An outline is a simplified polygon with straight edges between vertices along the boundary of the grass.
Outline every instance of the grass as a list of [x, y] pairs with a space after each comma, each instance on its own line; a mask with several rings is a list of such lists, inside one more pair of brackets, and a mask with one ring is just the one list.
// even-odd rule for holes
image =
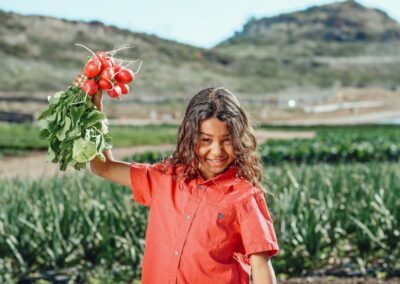
[[[125, 147], [141, 145], [173, 144], [176, 140], [177, 130], [175, 126], [163, 125], [152, 125], [148, 126], [112, 126], [110, 129], [110, 133], [113, 138], [113, 147]], [[47, 144], [45, 140], [40, 140], [38, 136], [39, 130], [37, 126], [29, 124], [0, 123], [0, 155], [23, 154], [27, 151], [34, 150], [43, 150], [47, 149]]]
[[400, 166], [396, 163], [385, 163], [372, 162], [364, 164], [347, 164], [331, 165], [327, 164], [307, 165], [284, 164], [279, 166], [266, 167], [266, 187], [275, 196], [270, 198], [270, 205], [281, 246], [283, 250], [275, 260], [278, 271], [287, 273], [291, 275], [321, 268], [328, 263], [333, 267], [347, 266], [351, 269], [365, 274], [368, 268], [383, 269], [393, 273], [394, 268], [399, 265], [400, 245], [400, 202], [396, 196], [400, 193]]
[[[374, 160], [387, 161], [398, 161], [400, 158], [400, 148], [398, 144], [400, 137], [400, 132], [397, 125], [367, 125], [363, 126], [340, 126], [330, 127], [326, 126], [304, 127], [300, 129], [304, 130], [315, 131], [317, 134], [314, 139], [295, 139], [286, 141], [272, 140], [258, 146], [258, 150], [264, 164], [279, 164], [283, 161], [305, 162], [309, 163], [322, 162], [338, 163], [345, 162], [365, 162]], [[287, 130], [298, 130], [298, 127], [281, 127], [261, 126], [260, 129], [276, 130], [274, 129]]]
[[[398, 257], [400, 253], [400, 202], [398, 198], [400, 191], [400, 166], [396, 163], [369, 162], [364, 164], [316, 165], [296, 165], [286, 163], [265, 168], [265, 185], [269, 193], [267, 201], [274, 223], [281, 250], [280, 254], [273, 259], [274, 267], [278, 274], [283, 273], [291, 276], [305, 274], [317, 269], [344, 268], [370, 275], [378, 271], [383, 271], [389, 275], [394, 275], [396, 266], [400, 265]], [[0, 186], [0, 280], [25, 277], [29, 272], [40, 270], [62, 272], [72, 279], [103, 279], [106, 284], [107, 276], [113, 279], [108, 282], [126, 282], [140, 277], [140, 263], [143, 252], [143, 242], [147, 220], [147, 209], [134, 204], [129, 189], [86, 174], [80, 173], [72, 176], [30, 180], [2, 180]]]
[[146, 126], [122, 126], [116, 127], [114, 126], [110, 127], [110, 133], [113, 138], [113, 143], [114, 147], [126, 147], [140, 145], [149, 145], [168, 144], [172, 144], [176, 143], [177, 130], [176, 126], [162, 125], [150, 125]]

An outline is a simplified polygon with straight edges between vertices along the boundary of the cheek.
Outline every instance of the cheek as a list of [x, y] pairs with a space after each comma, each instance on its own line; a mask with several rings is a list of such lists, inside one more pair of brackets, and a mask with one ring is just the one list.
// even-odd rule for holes
[[195, 149], [196, 156], [199, 158], [205, 157], [203, 156], [206, 154], [207, 150], [206, 148], [201, 146], [202, 145], [197, 145]]
[[233, 147], [234, 146], [229, 146], [225, 148], [225, 150], [228, 155], [233, 158], [235, 157], [235, 151]]

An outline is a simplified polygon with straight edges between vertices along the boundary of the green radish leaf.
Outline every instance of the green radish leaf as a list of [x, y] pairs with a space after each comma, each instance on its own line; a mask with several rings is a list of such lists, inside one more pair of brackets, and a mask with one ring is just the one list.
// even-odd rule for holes
[[104, 113], [98, 111], [92, 102], [91, 97], [86, 95], [80, 87], [69, 87], [66, 91], [57, 93], [49, 99], [49, 105], [40, 115], [38, 120], [40, 128], [39, 137], [48, 141], [49, 146], [48, 155], [48, 159], [59, 164], [61, 171], [65, 171], [69, 165], [78, 170], [86, 168], [87, 162], [97, 156], [102, 160], [106, 159], [101, 152], [111, 148], [111, 138], [105, 133], [101, 133], [103, 121], [106, 117]]
[[65, 150], [72, 149], [73, 145], [73, 141], [69, 140], [65, 140], [61, 142], [60, 146], [60, 150]]
[[96, 145], [94, 142], [85, 140], [81, 138], [75, 140], [73, 146], [73, 159], [80, 163], [82, 163], [87, 162], [91, 160], [96, 156], [97, 152]]
[[106, 118], [104, 113], [96, 110], [94, 110], [94, 111], [90, 113], [85, 123], [86, 125], [86, 127], [90, 127], [94, 125], [102, 120], [104, 120]]
[[47, 160], [50, 162], [57, 162], [56, 154], [55, 153], [49, 145], [48, 150]]
[[57, 113], [55, 113], [51, 114], [50, 116], [48, 116], [45, 118], [48, 123], [50, 123], [56, 121], [57, 117]]
[[106, 143], [108, 144], [112, 144], [112, 138], [109, 134], [105, 134], [104, 137]]
[[63, 115], [62, 111], [58, 111], [57, 113], [56, 111], [56, 117], [55, 121], [57, 124], [61, 124], [62, 126], [62, 123], [61, 123], [63, 120]]
[[106, 160], [106, 159], [103, 153], [100, 153], [96, 156], [103, 162], [107, 161]]
[[77, 162], [72, 166], [77, 170], [86, 169], [86, 163], [81, 163]]
[[46, 129], [49, 130], [49, 122], [45, 119], [41, 120], [38, 120], [37, 122], [40, 129], [42, 130]]
[[71, 126], [71, 120], [67, 115], [64, 119], [65, 123], [63, 127], [60, 131], [57, 132], [57, 138], [61, 141], [65, 139], [66, 138], [66, 134], [69, 130]]
[[52, 108], [48, 107], [50, 108], [45, 109], [39, 116], [37, 119], [38, 120], [42, 120], [48, 117], [52, 114]]
[[80, 107], [71, 108], [70, 113], [71, 118], [73, 127], [74, 126], [76, 126], [77, 122], [80, 120], [85, 111], [85, 107], [84, 106], [80, 106]]
[[52, 137], [50, 141], [50, 144], [49, 145], [56, 154], [57, 155], [59, 155], [61, 151], [60, 150], [59, 148], [60, 142], [53, 134]]
[[45, 139], [49, 137], [51, 133], [50, 132], [48, 129], [44, 129], [40, 130], [39, 134], [39, 138], [41, 139]]
[[53, 95], [54, 96], [50, 98], [49, 103], [51, 105], [55, 105], [59, 103], [60, 99], [64, 93], [64, 92], [61, 91], [56, 93]]
[[99, 135], [98, 137], [98, 141], [96, 142], [97, 148], [97, 149], [100, 153], [102, 149], [103, 149], [105, 145], [104, 137], [103, 135]]
[[60, 163], [60, 169], [61, 171], [65, 171], [68, 165], [65, 160], [61, 160]]
[[67, 152], [66, 156], [65, 161], [67, 164], [67, 165], [71, 165], [71, 166], [75, 164], [76, 162], [73, 158], [72, 152], [71, 151], [67, 151]]
[[67, 133], [67, 138], [68, 140], [72, 140], [81, 136], [81, 129], [79, 127], [75, 127], [77, 128], [74, 128], [70, 131]]

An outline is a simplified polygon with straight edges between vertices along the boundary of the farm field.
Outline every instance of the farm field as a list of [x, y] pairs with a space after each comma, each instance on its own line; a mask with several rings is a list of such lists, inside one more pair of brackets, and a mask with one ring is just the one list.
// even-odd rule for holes
[[[272, 260], [276, 271], [280, 277], [303, 275], [317, 272], [334, 276], [365, 275], [377, 277], [394, 276], [399, 272], [400, 239], [399, 224], [400, 165], [392, 162], [370, 162], [336, 165], [323, 163], [315, 165], [285, 163], [279, 166], [265, 167], [265, 185], [270, 193], [266, 198], [273, 218], [282, 252]], [[1, 280], [21, 278], [38, 269], [61, 271], [72, 279], [94, 278], [102, 281], [111, 277], [116, 282], [125, 282], [140, 277], [140, 262], [143, 251], [147, 209], [133, 203], [130, 189], [101, 180], [86, 173], [77, 173], [70, 177], [31, 179], [13, 179], [3, 180], [0, 185], [0, 250], [1, 254], [0, 267]]]
[[[400, 272], [400, 215], [398, 197], [400, 193], [400, 130], [392, 125], [336, 126], [315, 126], [311, 127], [258, 125], [256, 129], [259, 134], [259, 153], [264, 166], [264, 184], [268, 192], [267, 199], [282, 250], [280, 254], [273, 258], [273, 265], [281, 283], [397, 283]], [[0, 283], [26, 279], [54, 280], [56, 276], [73, 281], [84, 281], [92, 283], [127, 283], [140, 278], [140, 262], [142, 257], [147, 216], [147, 209], [134, 204], [129, 188], [110, 183], [92, 175], [88, 171], [78, 172], [69, 171], [67, 175], [58, 175], [56, 167], [50, 175], [0, 178]], [[125, 147], [114, 149], [119, 158], [129, 161], [148, 162], [158, 162], [172, 150], [177, 128], [169, 125], [144, 127], [111, 127], [116, 143]], [[8, 136], [2, 146], [12, 148], [13, 141], [20, 141], [19, 147], [25, 151], [20, 157], [6, 156], [0, 159], [1, 167], [9, 165], [12, 158], [23, 162], [30, 150], [25, 141], [21, 141], [24, 131], [30, 131], [28, 126], [2, 124], [2, 130], [7, 129]], [[277, 139], [285, 133], [291, 133], [291, 139]], [[35, 152], [42, 161], [46, 157], [45, 152]], [[30, 128], [32, 138], [37, 130]], [[131, 146], [138, 144], [150, 144], [145, 146]], [[151, 146], [149, 141], [159, 141]], [[10, 136], [19, 139], [10, 140]]]

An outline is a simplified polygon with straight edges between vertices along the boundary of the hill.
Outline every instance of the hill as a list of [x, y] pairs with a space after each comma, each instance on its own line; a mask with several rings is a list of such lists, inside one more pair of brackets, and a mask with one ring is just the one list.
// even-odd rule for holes
[[351, 1], [337, 2], [321, 6], [314, 6], [302, 11], [266, 18], [256, 19], [252, 19], [245, 24], [242, 31], [235, 34], [235, 36], [227, 40], [227, 43], [252, 42], [257, 38], [259, 43], [272, 44], [290, 44], [308, 40], [310, 41], [331, 42], [379, 42], [396, 41], [400, 40], [400, 25], [381, 10], [367, 8], [355, 1]]
[[258, 19], [252, 18], [233, 36], [217, 45], [214, 50], [218, 52], [235, 58], [237, 62], [241, 62], [246, 74], [264, 74], [265, 85], [281, 88], [297, 86], [314, 86], [325, 88], [337, 84], [344, 86], [354, 86], [361, 87], [376, 86], [388, 88], [398, 88], [400, 77], [400, 24], [388, 16], [385, 12], [363, 6], [355, 1], [343, 1], [320, 6], [311, 7], [301, 11]]
[[97, 22], [70, 21], [42, 16], [25, 16], [0, 10], [0, 53], [1, 63], [0, 91], [6, 92], [21, 91], [29, 92], [52, 91], [65, 88], [82, 68], [88, 52], [73, 44], [82, 43], [94, 50], [109, 50], [124, 44], [134, 45], [135, 48], [121, 53], [122, 57], [129, 59], [143, 59], [144, 63], [133, 90], [140, 95], [186, 96], [202, 88], [214, 85], [223, 85], [234, 91], [245, 95], [266, 93], [293, 87], [307, 87], [328, 88], [335, 84], [347, 86], [379, 86], [387, 88], [396, 88], [400, 81], [400, 25], [381, 11], [365, 7], [354, 1], [344, 1], [321, 6], [311, 7], [302, 11], [258, 19], [252, 19], [244, 25], [242, 31], [211, 49], [204, 49], [164, 39], [151, 35], [129, 31]]
[[[135, 89], [140, 93], [155, 94], [162, 92], [164, 94], [187, 92], [192, 88], [214, 83], [219, 83], [223, 77], [219, 75], [224, 65], [219, 62], [224, 59], [219, 58], [217, 54], [211, 51], [159, 38], [155, 36], [141, 33], [137, 33], [96, 22], [69, 21], [50, 17], [38, 16], [25, 16], [8, 12], [0, 11], [0, 57], [2, 58], [0, 84], [1, 91], [51, 91], [66, 87], [81, 70], [86, 59], [90, 54], [84, 49], [75, 45], [75, 43], [81, 43], [94, 50], [111, 50], [122, 45], [133, 45], [136, 47], [120, 53], [121, 57], [128, 59], [143, 59], [142, 71], [138, 76]], [[201, 72], [206, 68], [208, 72]], [[132, 69], [138, 68], [137, 64]]]

